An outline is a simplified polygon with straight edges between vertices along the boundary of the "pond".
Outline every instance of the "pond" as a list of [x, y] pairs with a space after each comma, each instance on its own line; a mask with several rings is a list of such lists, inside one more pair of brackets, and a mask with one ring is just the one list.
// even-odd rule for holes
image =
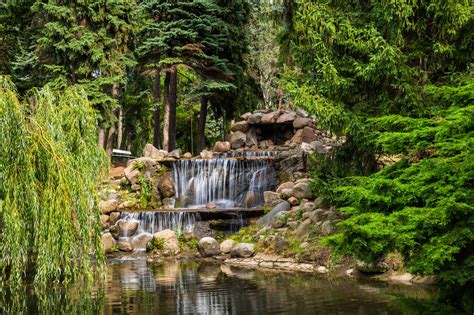
[[157, 314], [402, 314], [402, 309], [397, 301], [400, 297], [421, 299], [431, 297], [431, 289], [418, 286], [398, 285], [375, 281], [361, 280], [345, 277], [333, 277], [325, 275], [244, 269], [208, 262], [168, 262], [160, 264], [150, 264], [144, 259], [122, 259], [108, 260], [106, 271], [106, 280], [97, 282], [92, 288], [77, 285], [69, 288], [50, 287], [38, 298], [32, 287], [3, 295], [0, 313], [42, 313], [46, 314], [61, 313], [68, 314], [72, 313]]

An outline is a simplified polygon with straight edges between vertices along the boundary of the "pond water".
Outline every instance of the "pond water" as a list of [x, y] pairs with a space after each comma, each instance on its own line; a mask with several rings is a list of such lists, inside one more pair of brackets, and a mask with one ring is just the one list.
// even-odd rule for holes
[[402, 310], [397, 302], [398, 297], [411, 298], [428, 298], [432, 293], [429, 289], [417, 286], [397, 285], [374, 281], [360, 280], [344, 277], [332, 277], [324, 275], [243, 269], [213, 263], [195, 262], [168, 262], [161, 264], [148, 264], [144, 258], [131, 260], [118, 259], [108, 261], [106, 269], [107, 278], [102, 282], [98, 282], [91, 288], [77, 285], [69, 288], [50, 287], [38, 298], [32, 288], [2, 295], [0, 313], [38, 313], [51, 314], [55, 313], [156, 314], [401, 314]]

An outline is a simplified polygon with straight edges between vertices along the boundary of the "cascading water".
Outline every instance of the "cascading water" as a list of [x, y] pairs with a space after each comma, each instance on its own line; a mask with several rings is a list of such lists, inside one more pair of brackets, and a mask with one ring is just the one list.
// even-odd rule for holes
[[269, 151], [267, 152], [260, 152], [230, 153], [222, 154], [216, 158], [205, 160], [184, 160], [176, 161], [173, 166], [174, 181], [176, 186], [178, 204], [180, 208], [204, 208], [210, 204], [220, 208], [249, 208], [258, 206], [263, 204], [263, 191], [274, 190], [276, 183], [276, 172], [270, 159], [277, 154]]
[[[181, 160], [175, 161], [173, 165], [173, 175], [176, 191], [176, 203], [179, 209], [189, 211], [157, 212], [122, 212], [121, 220], [131, 222], [136, 221], [140, 223], [137, 233], [145, 232], [154, 233], [166, 229], [171, 229], [179, 233], [190, 232], [194, 230], [196, 221], [200, 221], [200, 215], [188, 210], [193, 209], [203, 209], [215, 207], [221, 209], [257, 207], [264, 204], [263, 191], [274, 190], [277, 183], [276, 172], [271, 159], [276, 155], [276, 152], [262, 152], [226, 153], [218, 154], [212, 159], [203, 159]], [[243, 217], [240, 212], [233, 221], [231, 230], [237, 231], [243, 224]]]

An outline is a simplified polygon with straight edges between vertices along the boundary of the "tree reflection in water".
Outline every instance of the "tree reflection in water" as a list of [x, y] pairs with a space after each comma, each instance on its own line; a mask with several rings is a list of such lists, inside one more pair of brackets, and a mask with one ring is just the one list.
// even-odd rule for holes
[[416, 286], [397, 285], [380, 282], [364, 281], [342, 277], [333, 278], [319, 275], [243, 269], [218, 264], [202, 262], [180, 262], [174, 261], [161, 264], [148, 264], [144, 258], [132, 260], [110, 260], [105, 269], [105, 279], [89, 285], [79, 284], [68, 286], [55, 285], [39, 290], [30, 285], [13, 289], [2, 287], [0, 313], [48, 314], [59, 313], [114, 313], [141, 314], [145, 313], [174, 314], [219, 314], [306, 313], [316, 314], [343, 313], [376, 314], [374, 313], [397, 314], [407, 310], [406, 303], [401, 306], [400, 301], [418, 301], [417, 305], [433, 296], [432, 290]]

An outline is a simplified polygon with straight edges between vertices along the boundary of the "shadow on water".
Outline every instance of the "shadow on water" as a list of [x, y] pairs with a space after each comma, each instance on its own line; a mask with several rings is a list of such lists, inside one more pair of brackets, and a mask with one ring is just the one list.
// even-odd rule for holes
[[416, 286], [397, 285], [373, 281], [363, 281], [349, 278], [331, 277], [319, 275], [243, 269], [218, 264], [201, 262], [168, 262], [161, 264], [148, 264], [145, 259], [125, 260], [109, 260], [104, 272], [106, 276], [103, 281], [96, 281], [91, 287], [80, 284], [65, 287], [56, 285], [37, 292], [31, 285], [13, 289], [2, 288], [0, 313], [48, 314], [61, 313], [69, 314], [74, 313], [180, 314], [259, 314], [268, 313], [291, 314], [393, 314], [410, 313], [432, 297], [434, 293], [432, 289]]

